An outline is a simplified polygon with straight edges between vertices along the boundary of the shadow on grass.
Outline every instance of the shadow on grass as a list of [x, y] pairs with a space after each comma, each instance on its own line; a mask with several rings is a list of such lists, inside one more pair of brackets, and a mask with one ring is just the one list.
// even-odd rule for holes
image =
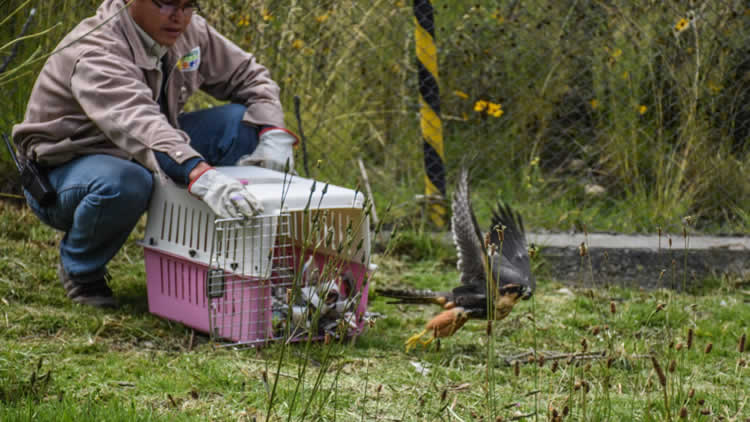
[[9, 421], [22, 421], [26, 420], [66, 422], [101, 421], [145, 422], [152, 421], [178, 421], [195, 420], [195, 417], [178, 411], [172, 411], [167, 413], [153, 409], [144, 411], [143, 406], [139, 405], [133, 399], [128, 403], [122, 403], [115, 400], [104, 402], [92, 399], [81, 401], [70, 400], [61, 395], [53, 399], [40, 402], [36, 398], [26, 397], [5, 407], [0, 406], [0, 420]]
[[115, 288], [115, 295], [122, 310], [133, 315], [141, 316], [143, 315], [150, 314], [148, 306], [147, 287], [146, 289], [145, 276], [142, 282], [135, 282], [119, 283]]

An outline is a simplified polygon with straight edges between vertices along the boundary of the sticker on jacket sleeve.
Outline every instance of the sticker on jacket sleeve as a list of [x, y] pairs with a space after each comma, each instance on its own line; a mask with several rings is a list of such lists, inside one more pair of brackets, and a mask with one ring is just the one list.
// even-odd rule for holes
[[178, 60], [176, 67], [182, 72], [187, 72], [196, 71], [200, 64], [200, 47], [196, 47], [187, 54]]

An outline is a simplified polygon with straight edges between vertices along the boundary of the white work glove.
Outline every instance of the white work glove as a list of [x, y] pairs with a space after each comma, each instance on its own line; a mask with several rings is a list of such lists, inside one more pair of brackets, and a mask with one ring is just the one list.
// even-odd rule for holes
[[289, 163], [288, 171], [294, 174], [294, 164], [293, 147], [298, 141], [297, 137], [291, 132], [282, 128], [271, 127], [261, 131], [258, 144], [256, 148], [251, 154], [240, 157], [236, 164], [237, 166], [255, 165], [283, 172], [286, 170], [286, 163]]
[[251, 217], [262, 212], [263, 208], [259, 201], [237, 180], [210, 167], [189, 184], [188, 191], [205, 202], [214, 213], [221, 218], [228, 218]]

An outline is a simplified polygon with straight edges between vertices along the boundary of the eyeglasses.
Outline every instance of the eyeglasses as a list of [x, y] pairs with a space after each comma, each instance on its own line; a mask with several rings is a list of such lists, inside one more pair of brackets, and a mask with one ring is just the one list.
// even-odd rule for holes
[[193, 2], [189, 2], [183, 6], [179, 6], [171, 4], [165, 4], [157, 0], [152, 0], [153, 4], [157, 6], [161, 15], [166, 16], [171, 16], [176, 13], [178, 9], [181, 9], [184, 15], [188, 17], [194, 13], [195, 9], [199, 9], [197, 3]]

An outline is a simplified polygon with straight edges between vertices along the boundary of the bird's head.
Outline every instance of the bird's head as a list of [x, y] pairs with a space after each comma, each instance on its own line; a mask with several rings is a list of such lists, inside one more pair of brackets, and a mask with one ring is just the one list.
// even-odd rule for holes
[[496, 298], [494, 302], [494, 320], [501, 320], [507, 317], [511, 312], [513, 308], [518, 301], [521, 296], [515, 291], [510, 291]]
[[497, 266], [500, 267], [493, 271], [493, 277], [496, 281], [499, 289], [498, 294], [503, 295], [514, 293], [518, 295], [521, 299], [526, 300], [532, 297], [535, 290], [536, 284], [534, 276], [527, 270], [520, 269], [511, 265], [503, 265], [501, 261]]
[[534, 292], [534, 288], [532, 286], [528, 286], [524, 285], [526, 286], [522, 286], [521, 297], [522, 300], [527, 300], [531, 298], [533, 296]]
[[512, 295], [517, 295], [520, 299], [524, 300], [528, 300], [533, 296], [535, 288], [535, 283], [531, 282], [533, 283], [527, 284], [506, 284], [500, 288], [499, 293], [502, 296]]

